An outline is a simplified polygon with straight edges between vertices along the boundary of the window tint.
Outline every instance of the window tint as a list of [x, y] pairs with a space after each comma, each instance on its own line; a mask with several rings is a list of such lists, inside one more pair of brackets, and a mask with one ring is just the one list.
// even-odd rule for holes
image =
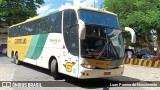
[[19, 25], [20, 26], [13, 27], [9, 29], [9, 37], [21, 36], [28, 35], [40, 34], [45, 33], [55, 32], [56, 33], [61, 33], [61, 29], [62, 13], [60, 12], [56, 12], [58, 13], [54, 13], [39, 19], [23, 24]]
[[70, 17], [70, 12], [68, 11], [64, 11], [63, 26], [63, 29], [67, 29], [69, 27]]
[[78, 25], [75, 26], [74, 26], [70, 29], [69, 42], [69, 46], [71, 54], [79, 56], [78, 55], [78, 45], [79, 47], [78, 42]]
[[63, 26], [64, 28], [63, 29], [69, 28], [73, 25], [77, 24], [77, 20], [75, 11], [73, 10], [67, 10], [63, 12], [65, 13], [64, 14], [63, 23], [64, 21]]
[[52, 14], [54, 15], [50, 15], [51, 22], [50, 27], [51, 25], [50, 30], [51, 28], [50, 32], [56, 32], [55, 23], [55, 21], [57, 14]]
[[61, 33], [61, 25], [62, 21], [61, 23], [62, 19], [62, 13], [58, 13], [54, 22], [54, 25], [52, 26], [55, 26], [55, 30], [57, 33]]
[[86, 23], [87, 24], [91, 24], [100, 25], [113, 27], [117, 28], [121, 27], [119, 26], [118, 17], [117, 16], [109, 14], [99, 12], [87, 10], [79, 10], [79, 15], [80, 19]]
[[75, 24], [77, 24], [77, 20], [75, 11], [73, 10], [65, 10], [64, 12], [63, 23], [64, 27], [63, 25], [64, 38], [66, 46], [69, 52], [73, 55], [79, 56], [78, 55], [78, 25]]

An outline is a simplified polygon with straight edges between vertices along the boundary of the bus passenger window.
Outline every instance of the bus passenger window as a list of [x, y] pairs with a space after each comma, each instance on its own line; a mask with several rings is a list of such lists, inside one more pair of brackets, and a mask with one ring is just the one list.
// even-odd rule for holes
[[65, 43], [69, 52], [72, 54], [77, 56], [79, 54], [78, 51], [79, 53], [78, 48], [78, 25], [76, 25], [77, 23], [77, 19], [76, 14], [74, 10], [66, 10], [65, 12], [64, 10], [63, 25], [64, 25], [63, 28], [64, 32], [63, 30], [64, 34], [64, 37]]
[[57, 28], [57, 32], [60, 33], [61, 33], [61, 28], [62, 18], [62, 14], [61, 11], [58, 15], [57, 20], [58, 18], [58, 22], [56, 28]]

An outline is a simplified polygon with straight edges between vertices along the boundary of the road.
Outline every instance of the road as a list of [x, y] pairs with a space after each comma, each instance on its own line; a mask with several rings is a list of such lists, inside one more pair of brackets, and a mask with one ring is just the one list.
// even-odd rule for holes
[[109, 82], [124, 81], [134, 81], [138, 82], [147, 81], [151, 82], [154, 81], [160, 81], [160, 68], [150, 68], [141, 66], [133, 65], [125, 65], [125, 71], [122, 77], [114, 77], [99, 79], [80, 80], [67, 76], [63, 76], [63, 79], [59, 80], [54, 80], [54, 78], [50, 75], [50, 71], [49, 70], [38, 67], [28, 64], [25, 63], [21, 65], [16, 65], [12, 63], [12, 59], [9, 58], [5, 56], [0, 56], [0, 81], [53, 81], [52, 83], [54, 82], [53, 86], [55, 85], [56, 87], [51, 87], [33, 88], [22, 88], [18, 87], [14, 88], [4, 87], [2, 88], [1, 86], [0, 90], [23, 90], [21, 89], [30, 90], [53, 90], [53, 88], [55, 89], [62, 90], [63, 89], [68, 90], [90, 90], [94, 89], [99, 90], [138, 90], [160, 90], [160, 87], [107, 87], [106, 84], [108, 85]]

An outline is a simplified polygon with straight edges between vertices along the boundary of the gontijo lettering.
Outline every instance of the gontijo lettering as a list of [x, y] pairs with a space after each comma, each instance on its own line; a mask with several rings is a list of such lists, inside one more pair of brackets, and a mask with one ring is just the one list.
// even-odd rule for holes
[[26, 44], [27, 43], [27, 39], [25, 38], [23, 39], [15, 39], [14, 43], [17, 44]]

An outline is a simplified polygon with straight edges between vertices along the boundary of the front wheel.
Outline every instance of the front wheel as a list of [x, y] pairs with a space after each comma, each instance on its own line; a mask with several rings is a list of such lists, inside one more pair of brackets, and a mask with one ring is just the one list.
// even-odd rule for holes
[[58, 65], [56, 60], [54, 58], [51, 63], [51, 69], [50, 67], [51, 73], [51, 74], [55, 79], [59, 79], [60, 77], [58, 71]]

